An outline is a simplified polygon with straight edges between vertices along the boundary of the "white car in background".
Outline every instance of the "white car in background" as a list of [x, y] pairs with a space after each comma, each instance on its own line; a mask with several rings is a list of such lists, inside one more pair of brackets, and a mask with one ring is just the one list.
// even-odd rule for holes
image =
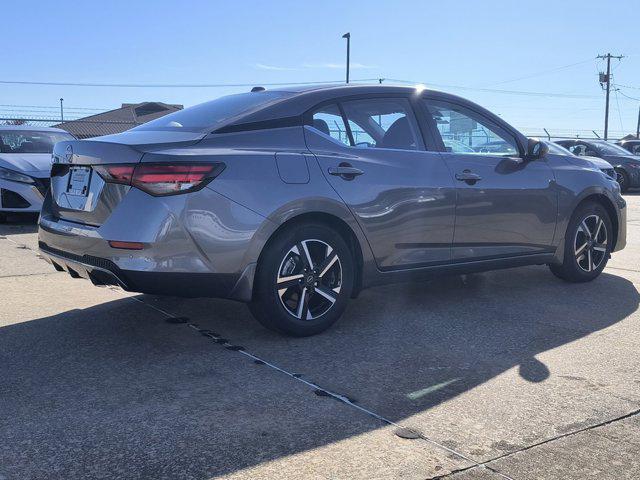
[[76, 137], [61, 129], [23, 125], [14, 126], [0, 125], [0, 223], [5, 221], [8, 213], [30, 212], [35, 213], [40, 212], [43, 200], [50, 183], [51, 157], [54, 144], [60, 141], [72, 140]]

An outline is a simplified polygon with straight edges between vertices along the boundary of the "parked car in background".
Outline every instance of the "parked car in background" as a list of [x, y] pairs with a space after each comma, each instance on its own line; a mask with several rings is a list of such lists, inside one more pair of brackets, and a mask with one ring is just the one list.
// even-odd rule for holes
[[598, 157], [580, 156], [575, 155], [570, 151], [564, 147], [551, 141], [543, 141], [548, 147], [550, 153], [569, 156], [571, 162], [581, 166], [590, 166], [603, 172], [603, 173], [611, 178], [616, 179], [616, 173], [614, 167], [608, 162]]
[[635, 155], [640, 155], [640, 139], [633, 139], [629, 140], [622, 140], [615, 143], [631, 153]]
[[43, 127], [36, 127], [25, 125], [14, 126], [0, 125], [0, 222], [4, 221], [9, 212], [40, 212], [43, 199], [49, 187], [49, 181], [51, 166], [51, 156], [54, 144], [59, 141], [75, 139], [72, 135], [63, 130]]
[[[555, 275], [569, 282], [590, 282], [602, 272], [610, 255], [626, 245], [626, 205], [616, 181], [591, 168], [575, 163], [568, 156], [551, 154], [542, 142], [527, 138], [496, 115], [471, 102], [449, 94], [406, 87], [353, 85], [264, 90], [224, 97], [177, 112], [117, 135], [55, 144], [51, 188], [45, 200], [39, 222], [39, 249], [55, 268], [100, 284], [115, 284], [131, 291], [171, 295], [223, 297], [248, 302], [255, 317], [268, 328], [300, 337], [324, 331], [342, 316], [349, 299], [368, 286], [426, 278], [443, 273], [461, 273], [534, 264], [548, 264]], [[488, 140], [501, 144], [500, 153], [474, 150]], [[455, 148], [463, 141], [472, 149]]]
[[602, 140], [567, 139], [557, 141], [556, 143], [566, 148], [575, 155], [579, 156], [598, 157], [603, 159], [610, 163], [615, 169], [617, 180], [623, 193], [631, 188], [640, 186], [640, 159], [618, 145]]

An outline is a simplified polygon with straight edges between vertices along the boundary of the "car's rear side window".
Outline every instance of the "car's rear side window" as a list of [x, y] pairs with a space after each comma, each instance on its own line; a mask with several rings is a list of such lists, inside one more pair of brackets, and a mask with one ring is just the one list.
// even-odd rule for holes
[[362, 148], [380, 148], [410, 150], [417, 150], [421, 148], [420, 135], [409, 101], [404, 98], [369, 98], [371, 99], [353, 100], [342, 103], [347, 118], [353, 135], [355, 146]]
[[346, 126], [340, 111], [336, 104], [331, 104], [321, 108], [312, 114], [312, 126], [321, 133], [332, 138], [337, 141], [350, 146], [350, 142]]
[[408, 99], [404, 98], [366, 98], [341, 102], [320, 108], [313, 113], [311, 126], [321, 133], [328, 136], [341, 143], [359, 148], [378, 148], [409, 150], [415, 150], [424, 149], [418, 126]]

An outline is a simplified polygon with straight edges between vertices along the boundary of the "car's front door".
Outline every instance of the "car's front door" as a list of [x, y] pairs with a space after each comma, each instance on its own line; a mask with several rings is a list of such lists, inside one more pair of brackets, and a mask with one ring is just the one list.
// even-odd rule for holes
[[305, 134], [308, 147], [315, 155], [326, 178], [350, 209], [365, 233], [380, 269], [389, 270], [450, 262], [455, 210], [455, 188], [452, 178], [442, 157], [428, 144], [432, 141], [422, 135], [409, 97], [370, 97], [326, 104], [309, 113]]
[[553, 172], [544, 159], [523, 160], [522, 147], [512, 132], [497, 122], [465, 105], [433, 98], [424, 98], [424, 105], [442, 139], [444, 150], [442, 155], [454, 176], [457, 190], [456, 221], [452, 254], [455, 261], [476, 260], [550, 252], [556, 227], [557, 207], [557, 194]]

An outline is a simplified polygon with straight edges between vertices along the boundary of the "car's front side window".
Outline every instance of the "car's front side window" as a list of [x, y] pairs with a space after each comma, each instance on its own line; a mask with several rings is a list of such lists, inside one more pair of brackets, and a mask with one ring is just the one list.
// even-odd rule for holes
[[464, 107], [448, 102], [437, 100], [425, 100], [426, 106], [436, 125], [446, 149], [449, 152], [458, 154], [507, 156], [519, 156], [518, 144], [515, 137], [490, 120]]
[[363, 148], [417, 150], [422, 148], [417, 123], [408, 100], [404, 98], [370, 98], [366, 99], [347, 101], [342, 103], [353, 137], [356, 147]]

